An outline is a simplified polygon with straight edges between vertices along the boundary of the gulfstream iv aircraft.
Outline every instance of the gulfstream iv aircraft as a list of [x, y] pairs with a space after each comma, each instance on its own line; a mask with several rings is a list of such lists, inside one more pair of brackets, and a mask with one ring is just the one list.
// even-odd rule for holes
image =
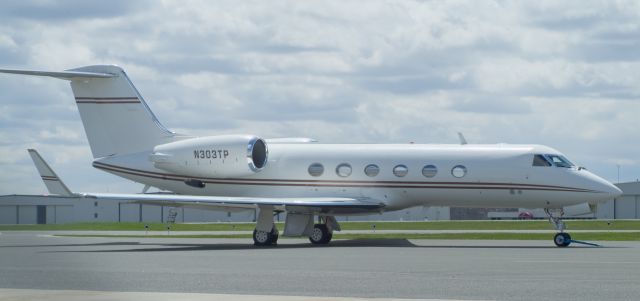
[[615, 198], [622, 192], [609, 182], [572, 163], [559, 151], [542, 145], [474, 144], [447, 145], [425, 144], [322, 144], [306, 138], [267, 139], [252, 134], [220, 135], [197, 137], [173, 133], [161, 124], [123, 70], [118, 66], [101, 65], [83, 67], [60, 72], [13, 70], [0, 70], [6, 73], [53, 77], [70, 81], [71, 86], [94, 159], [93, 167], [142, 184], [173, 192], [169, 194], [113, 194], [91, 193], [83, 196], [101, 199], [124, 200], [145, 204], [218, 210], [259, 210], [253, 238], [256, 245], [276, 244], [279, 233], [273, 222], [274, 212], [286, 211], [284, 236], [308, 236], [313, 244], [326, 244], [340, 228], [335, 216], [375, 214], [417, 206], [545, 208], [558, 233], [554, 238], [555, 245], [568, 246], [572, 239], [564, 230], [563, 213], [579, 214], [592, 212], [597, 203]]

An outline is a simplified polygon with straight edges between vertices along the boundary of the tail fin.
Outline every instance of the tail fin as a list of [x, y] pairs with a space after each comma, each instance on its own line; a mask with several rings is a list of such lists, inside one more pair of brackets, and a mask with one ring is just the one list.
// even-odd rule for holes
[[73, 194], [46, 162], [39, 154], [36, 150], [32, 149], [27, 149], [41, 177], [49, 192], [49, 193], [54, 194], [65, 196], [73, 196]]
[[11, 70], [0, 70], [0, 73], [8, 73], [54, 77], [70, 81], [73, 92], [85, 130], [94, 158], [145, 151], [150, 150], [156, 145], [172, 141], [175, 134], [162, 126], [121, 67], [110, 65], [94, 65], [58, 72]]

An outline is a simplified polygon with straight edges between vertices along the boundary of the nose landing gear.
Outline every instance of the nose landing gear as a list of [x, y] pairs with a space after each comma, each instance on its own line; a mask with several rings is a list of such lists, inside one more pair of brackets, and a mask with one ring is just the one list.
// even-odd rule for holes
[[565, 223], [562, 220], [564, 213], [563, 209], [556, 209], [557, 215], [558, 216], [554, 216], [550, 209], [546, 208], [544, 210], [549, 218], [549, 223], [553, 224], [557, 231], [560, 231], [554, 237], [554, 242], [556, 246], [561, 247], [565, 247], [569, 246], [572, 242], [591, 246], [600, 247], [600, 245], [583, 241], [573, 240], [569, 234], [563, 231], [566, 229]]
[[554, 237], [554, 243], [559, 247], [565, 247], [569, 246], [572, 241], [571, 236], [567, 233], [564, 232], [565, 228], [566, 228], [565, 224], [562, 220], [564, 213], [563, 209], [555, 210], [557, 213], [556, 217], [549, 208], [545, 208], [544, 210], [548, 217], [550, 222], [555, 228], [558, 232]]

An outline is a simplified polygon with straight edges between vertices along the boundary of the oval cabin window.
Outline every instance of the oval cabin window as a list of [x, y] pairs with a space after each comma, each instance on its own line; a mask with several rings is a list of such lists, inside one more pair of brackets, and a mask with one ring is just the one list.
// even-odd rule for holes
[[457, 178], [461, 178], [465, 176], [467, 172], [467, 168], [465, 166], [461, 165], [456, 165], [458, 166], [453, 167], [451, 172], [453, 176]]
[[423, 167], [422, 172], [423, 176], [429, 178], [430, 178], [434, 177], [437, 173], [437, 167], [433, 165], [427, 165]]
[[309, 174], [314, 177], [318, 177], [322, 175], [324, 171], [324, 168], [322, 164], [318, 163], [314, 163], [309, 166], [308, 171]]
[[393, 174], [398, 177], [403, 177], [407, 175], [408, 174], [408, 170], [407, 166], [403, 165], [396, 165], [393, 170]]
[[351, 175], [352, 171], [351, 165], [350, 165], [347, 163], [342, 163], [336, 167], [336, 174], [341, 177], [347, 177]]
[[370, 164], [365, 167], [364, 172], [367, 176], [372, 177], [374, 177], [378, 175], [380, 170], [378, 166], [374, 164]]

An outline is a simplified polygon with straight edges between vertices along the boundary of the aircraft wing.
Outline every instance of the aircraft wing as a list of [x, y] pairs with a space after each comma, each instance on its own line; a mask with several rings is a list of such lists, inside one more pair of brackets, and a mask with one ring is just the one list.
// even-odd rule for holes
[[160, 193], [123, 194], [101, 193], [72, 193], [35, 149], [28, 150], [34, 162], [50, 193], [81, 198], [89, 198], [103, 200], [126, 201], [130, 203], [134, 203], [161, 206], [195, 208], [199, 209], [224, 211], [252, 210], [262, 206], [270, 206], [277, 210], [285, 210], [300, 213], [349, 214], [373, 213], [382, 211], [384, 204], [368, 198], [315, 197], [283, 198], [241, 197], [203, 196]]
[[154, 193], [144, 194], [120, 194], [98, 193], [87, 193], [78, 195], [87, 198], [94, 198], [100, 200], [114, 200], [127, 201], [131, 203], [176, 207], [183, 207], [214, 210], [241, 210], [254, 209], [260, 206], [272, 206], [290, 211], [341, 214], [373, 212], [381, 211], [385, 205], [368, 198], [313, 197], [289, 198], [234, 197], [203, 196]]

